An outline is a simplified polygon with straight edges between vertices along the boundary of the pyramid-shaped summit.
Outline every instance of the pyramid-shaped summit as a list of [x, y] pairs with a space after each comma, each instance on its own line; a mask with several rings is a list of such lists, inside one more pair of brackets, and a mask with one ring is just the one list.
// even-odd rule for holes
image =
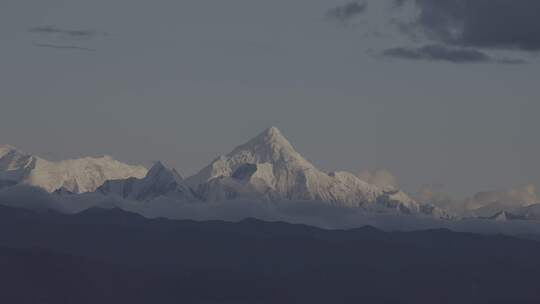
[[283, 149], [291, 151], [294, 151], [294, 149], [288, 140], [277, 127], [270, 127], [243, 145], [240, 146], [235, 149], [254, 147], [258, 146], [270, 148]]
[[149, 201], [159, 197], [164, 197], [172, 199], [187, 201], [196, 200], [190, 188], [184, 182], [182, 178], [175, 169], [170, 169], [166, 167], [159, 161], [154, 164], [145, 177], [141, 179], [133, 178], [118, 180], [111, 180], [104, 183], [98, 190], [101, 193], [107, 195], [115, 195], [125, 199], [140, 201]]
[[[243, 144], [238, 146], [226, 155], [218, 157], [209, 165], [195, 175], [190, 177], [186, 180], [188, 184], [195, 188], [215, 178], [222, 177], [230, 177], [234, 175], [235, 171], [244, 165], [249, 164], [257, 164], [259, 175], [264, 173], [267, 178], [274, 178], [274, 174], [280, 169], [299, 170], [308, 170], [315, 167], [301, 156], [293, 147], [278, 128], [274, 127], [270, 127], [252, 139]], [[267, 172], [260, 172], [264, 170]]]
[[264, 200], [281, 201], [294, 200], [301, 201], [318, 201], [341, 206], [380, 209], [406, 210], [411, 213], [421, 212], [420, 205], [415, 202], [404, 193], [399, 191], [388, 193], [377, 186], [366, 183], [351, 173], [345, 172], [326, 173], [319, 170], [299, 154], [278, 128], [270, 127], [252, 139], [234, 149], [226, 155], [217, 158], [195, 175], [188, 178], [186, 182], [197, 195], [201, 199], [208, 201], [234, 199], [246, 199], [250, 200], [257, 198]]
[[[337, 200], [339, 195], [330, 192], [337, 178], [320, 171], [297, 152], [276, 126], [267, 129], [249, 141], [237, 147], [227, 155], [219, 157], [193, 177], [187, 179], [188, 184], [203, 198], [223, 197], [215, 193], [248, 193], [252, 194], [253, 188], [263, 191], [260, 196], [267, 198], [269, 193], [273, 200], [318, 200], [331, 202]], [[348, 187], [338, 187], [346, 189]]]
[[271, 163], [284, 165], [284, 163], [291, 163], [288, 165], [296, 165], [305, 168], [314, 166], [297, 152], [288, 140], [277, 127], [270, 127], [246, 143], [237, 147], [230, 153], [226, 157], [241, 163]]
[[179, 173], [174, 169], [168, 169], [161, 161], [157, 161], [148, 172], [144, 179], [151, 180], [158, 182], [175, 182], [180, 183], [184, 180]]

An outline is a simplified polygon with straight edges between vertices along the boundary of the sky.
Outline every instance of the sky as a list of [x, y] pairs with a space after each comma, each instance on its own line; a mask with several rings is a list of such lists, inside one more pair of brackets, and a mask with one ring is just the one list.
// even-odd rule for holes
[[442, 186], [447, 192], [463, 196], [483, 190], [504, 189], [531, 183], [540, 186], [539, 96], [540, 52], [540, 3], [536, 0], [383, 0], [377, 1], [283, 0], [174, 1], [168, 0], [1, 0], [0, 7], [0, 143], [12, 144], [27, 152], [52, 160], [109, 154], [119, 160], [147, 165], [159, 159], [187, 176], [271, 126], [279, 127], [300, 153], [324, 171], [345, 170], [357, 173], [367, 169], [385, 168], [393, 173], [404, 190], [413, 191], [426, 184]]

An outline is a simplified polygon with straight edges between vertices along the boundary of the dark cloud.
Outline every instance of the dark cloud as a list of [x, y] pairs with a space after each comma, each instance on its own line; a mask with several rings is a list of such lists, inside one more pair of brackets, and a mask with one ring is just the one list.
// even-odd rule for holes
[[327, 11], [327, 17], [331, 19], [337, 20], [342, 22], [346, 22], [360, 14], [364, 13], [367, 9], [367, 3], [355, 1], [356, 2], [351, 2], [331, 9]]
[[29, 32], [36, 34], [47, 35], [51, 35], [60, 36], [64, 38], [77, 39], [92, 39], [101, 36], [106, 36], [107, 33], [95, 30], [78, 30], [64, 29], [51, 26], [42, 26], [38, 27], [30, 28]]
[[[402, 6], [407, 3], [413, 3], [420, 11], [418, 18], [412, 23], [404, 24], [406, 29], [416, 33], [420, 31], [427, 34], [429, 38], [445, 44], [468, 47], [503, 49], [515, 49], [529, 51], [540, 51], [540, 1], [536, 0], [396, 0], [396, 5]], [[479, 54], [474, 55], [481, 59]]]
[[51, 44], [37, 43], [33, 43], [34, 46], [44, 48], [48, 48], [64, 50], [68, 50], [85, 51], [96, 51], [96, 49], [78, 46], [72, 45], [61, 45]]
[[437, 61], [442, 61], [454, 63], [488, 63], [513, 64], [525, 63], [521, 60], [505, 59], [496, 59], [485, 53], [476, 49], [448, 47], [443, 45], [428, 45], [416, 48], [404, 47], [399, 47], [387, 49], [381, 52], [381, 56], [403, 59], [414, 60]]
[[408, 0], [396, 0], [392, 1], [394, 2], [394, 7], [400, 7], [404, 5]]

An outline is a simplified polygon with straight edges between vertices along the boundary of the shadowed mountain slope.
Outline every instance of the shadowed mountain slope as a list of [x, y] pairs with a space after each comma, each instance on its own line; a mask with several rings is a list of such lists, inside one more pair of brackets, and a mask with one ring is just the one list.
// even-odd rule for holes
[[[65, 215], [48, 212], [36, 213], [26, 210], [0, 207], [0, 247], [18, 248], [23, 251], [38, 248], [51, 254], [81, 257], [84, 261], [64, 265], [72, 285], [84, 284], [84, 278], [76, 274], [85, 269], [85, 261], [116, 265], [110, 269], [117, 274], [119, 289], [108, 290], [116, 297], [108, 298], [106, 294], [100, 294], [91, 299], [102, 299], [101, 303], [128, 296], [135, 284], [123, 280], [125, 275], [145, 282], [145, 287], [141, 289], [139, 299], [158, 298], [160, 303], [327, 303], [331, 302], [348, 303], [449, 303], [538, 303], [537, 279], [540, 274], [540, 242], [498, 236], [490, 237], [465, 233], [456, 233], [446, 230], [436, 230], [405, 233], [388, 233], [369, 227], [351, 230], [327, 230], [278, 222], [273, 223], [250, 219], [235, 223], [212, 221], [208, 222], [153, 220], [119, 210], [91, 209], [76, 215]], [[45, 280], [43, 284], [47, 287], [45, 295], [57, 300], [64, 286], [53, 284]], [[35, 268], [20, 268], [21, 275], [34, 276]], [[30, 260], [44, 258], [39, 254], [26, 257]], [[0, 251], [0, 261], [11, 255]], [[24, 255], [19, 255], [20, 263], [26, 264]], [[109, 269], [101, 266], [89, 267], [95, 269]], [[1, 280], [7, 280], [6, 274], [0, 274]], [[96, 273], [98, 278], [108, 273]]]

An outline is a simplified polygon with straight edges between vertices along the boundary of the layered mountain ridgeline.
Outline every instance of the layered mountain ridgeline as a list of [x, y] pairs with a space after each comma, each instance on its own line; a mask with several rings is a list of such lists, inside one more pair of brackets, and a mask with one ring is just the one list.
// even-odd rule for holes
[[[22, 184], [37, 186], [51, 193], [66, 206], [62, 209], [73, 212], [103, 203], [123, 208], [127, 205], [136, 206], [128, 210], [137, 211], [144, 207], [148, 214], [171, 217], [155, 206], [161, 205], [165, 202], [172, 206], [190, 203], [222, 203], [235, 202], [274, 203], [315, 202], [337, 207], [364, 211], [373, 214], [382, 214], [426, 216], [438, 219], [452, 219], [469, 217], [502, 220], [539, 220], [538, 199], [532, 186], [505, 193], [492, 192], [480, 193], [468, 201], [463, 202], [438, 198], [431, 193], [428, 198], [421, 196], [416, 200], [397, 188], [394, 177], [389, 173], [384, 171], [374, 173], [366, 172], [356, 175], [346, 172], [323, 172], [297, 152], [277, 127], [271, 127], [247, 142], [234, 148], [229, 154], [218, 157], [196, 174], [185, 179], [175, 170], [167, 168], [159, 161], [148, 171], [140, 166], [130, 166], [116, 161], [109, 157], [50, 162], [21, 152], [10, 146], [0, 146], [0, 190]], [[14, 195], [10, 193], [8, 197], [13, 200]], [[503, 212], [510, 216], [498, 216]], [[0, 192], [0, 204], [3, 196]], [[7, 205], [16, 205], [16, 201]], [[74, 202], [84, 202], [78, 205]]]
[[0, 242], [1, 286], [0, 301], [8, 303], [228, 303], [415, 303], [538, 303], [540, 299], [536, 282], [540, 272], [540, 242], [507, 237], [457, 233], [447, 230], [434, 230], [405, 233], [388, 233], [369, 227], [350, 230], [327, 230], [306, 226], [250, 219], [235, 223], [217, 221], [203, 222], [167, 220], [163, 219], [149, 220], [138, 215], [119, 210], [92, 209], [73, 215], [0, 207]]
[[382, 212], [390, 212], [402, 214], [425, 214], [439, 218], [450, 217], [442, 210], [430, 205], [423, 205], [416, 202], [403, 192], [393, 188], [381, 187], [367, 183], [349, 172], [340, 172], [324, 173], [299, 154], [277, 128], [271, 127], [247, 142], [235, 148], [231, 153], [217, 158], [209, 165], [196, 174], [184, 180], [176, 171], [168, 169], [158, 162], [142, 180], [133, 178], [107, 182], [96, 191], [103, 195], [119, 197], [123, 199], [147, 202], [157, 198], [178, 201], [218, 202], [240, 200], [271, 202], [304, 201], [317, 201], [340, 207], [362, 208], [367, 211]]

